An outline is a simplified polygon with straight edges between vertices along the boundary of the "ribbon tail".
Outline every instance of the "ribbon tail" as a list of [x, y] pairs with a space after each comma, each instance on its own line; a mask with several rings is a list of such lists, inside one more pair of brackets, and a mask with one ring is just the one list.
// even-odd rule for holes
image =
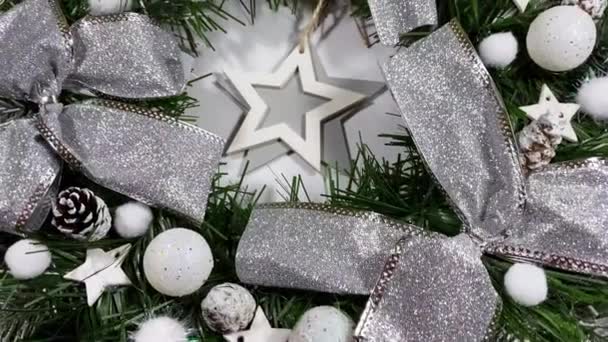
[[437, 9], [435, 0], [409, 0], [405, 1], [399, 0], [368, 0], [369, 5], [379, 38], [383, 45], [395, 45], [399, 43], [400, 38], [400, 34], [409, 32], [422, 26], [437, 25], [438, 21]]
[[20, 234], [37, 230], [42, 224], [50, 211], [52, 200], [56, 195], [61, 167], [61, 162], [41, 138], [38, 133], [34, 120], [26, 119], [19, 119], [0, 125], [0, 231], [16, 234]]
[[261, 205], [255, 209], [239, 244], [236, 257], [236, 268], [239, 279], [245, 283], [266, 286], [312, 290], [322, 292], [368, 295], [376, 281], [388, 252], [401, 237], [430, 234], [417, 227], [401, 223], [375, 213], [350, 211], [345, 209], [339, 209], [320, 204], [284, 204]]
[[501, 307], [501, 301], [481, 260], [481, 253], [477, 245], [465, 234], [453, 238], [437, 237], [433, 238], [415, 237], [400, 239], [387, 261], [383, 272], [374, 289], [355, 332], [359, 341], [373, 342], [390, 341], [430, 341], [484, 341], [493, 335], [493, 325]]
[[181, 58], [182, 54], [177, 41], [171, 33], [167, 32], [147, 16], [135, 13], [123, 13], [114, 15], [85, 17], [72, 26], [71, 33], [74, 38], [74, 49], [75, 69], [67, 81], [70, 88], [80, 87], [117, 98], [138, 99], [174, 96], [183, 92], [186, 83], [185, 72]]
[[224, 140], [195, 126], [184, 123], [158, 112], [118, 102], [94, 100], [64, 107], [62, 111], [50, 111], [40, 116], [40, 130], [43, 136], [68, 165], [79, 171], [98, 184], [152, 206], [175, 212], [198, 223], [203, 220], [213, 176], [217, 170], [224, 146]]
[[540, 263], [552, 267], [568, 271], [608, 277], [608, 161], [601, 159], [590, 159], [575, 161], [553, 164], [530, 174], [527, 181], [527, 197], [525, 223], [515, 229], [514, 234], [503, 242], [489, 245], [486, 249], [487, 253], [518, 260]]
[[417, 146], [428, 167], [454, 204], [469, 231], [481, 239], [500, 236], [513, 226], [513, 220], [522, 216], [524, 197], [524, 183], [512, 132], [506, 110], [489, 74], [476, 54], [475, 50], [457, 22], [453, 21], [407, 49], [403, 49], [387, 63], [384, 69], [388, 84]]

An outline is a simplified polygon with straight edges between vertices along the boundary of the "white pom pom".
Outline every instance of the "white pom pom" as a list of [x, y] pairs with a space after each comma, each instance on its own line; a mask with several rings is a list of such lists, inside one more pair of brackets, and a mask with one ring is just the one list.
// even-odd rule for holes
[[514, 36], [511, 32], [505, 32], [503, 33], [495, 33], [482, 40], [482, 41], [479, 45], [479, 53], [482, 60], [486, 66], [491, 67], [504, 68], [514, 61], [518, 52], [518, 43]]
[[120, 236], [124, 238], [132, 238], [144, 235], [149, 228], [153, 220], [153, 214], [151, 209], [147, 205], [137, 202], [130, 202], [120, 206], [116, 209], [114, 221], [115, 229]]
[[183, 342], [187, 341], [187, 331], [183, 324], [176, 320], [165, 316], [154, 318], [141, 324], [138, 331], [133, 336], [133, 340], [136, 342]]
[[594, 118], [600, 120], [608, 120], [608, 95], [608, 77], [602, 77], [600, 78], [596, 78], [582, 85], [579, 89], [577, 97], [577, 101], [581, 106], [582, 110]]
[[5, 262], [14, 278], [19, 279], [32, 279], [44, 273], [51, 263], [51, 255], [46, 246], [40, 244], [38, 241], [29, 239], [24, 239], [19, 241], [18, 241], [9, 247], [5, 255]]
[[504, 282], [507, 293], [518, 303], [524, 306], [534, 306], [539, 304], [546, 299], [548, 291], [547, 281], [545, 273], [543, 269], [535, 265], [523, 263], [518, 263], [511, 266], [505, 275]]
[[89, 6], [89, 13], [92, 15], [105, 15], [118, 13], [131, 10], [133, 6], [133, 0], [88, 0]]

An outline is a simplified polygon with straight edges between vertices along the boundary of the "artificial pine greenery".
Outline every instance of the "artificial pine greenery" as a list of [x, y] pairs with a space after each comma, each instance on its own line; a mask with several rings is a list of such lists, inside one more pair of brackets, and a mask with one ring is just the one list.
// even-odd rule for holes
[[[88, 244], [66, 239], [47, 225], [34, 237], [47, 244], [53, 255], [53, 267], [44, 276], [28, 281], [16, 281], [0, 266], [0, 341], [127, 341], [129, 334], [146, 318], [167, 313], [193, 327], [192, 341], [222, 342], [222, 337], [207, 330], [201, 319], [200, 302], [211, 286], [227, 281], [238, 282], [234, 269], [234, 258], [237, 246], [257, 197], [240, 183], [230, 186], [220, 186], [222, 174], [218, 173], [215, 179], [204, 224], [195, 228], [167, 213], [157, 211], [154, 226], [145, 236], [130, 242], [134, 245], [124, 268], [134, 285], [104, 294], [92, 308], [87, 307], [84, 287], [80, 284], [62, 279], [62, 275], [84, 262], [86, 248], [97, 247], [111, 249], [127, 242], [115, 236]], [[333, 205], [376, 211], [448, 235], [458, 234], [461, 224], [426, 170], [411, 139], [405, 133], [386, 137], [389, 144], [403, 148], [402, 158], [395, 162], [377, 160], [363, 145], [349, 172], [349, 182], [339, 184], [336, 177], [331, 178], [328, 199]], [[547, 83], [562, 101], [572, 100], [579, 82], [594, 74], [605, 75], [608, 58], [608, 24], [599, 22], [599, 43], [592, 58], [583, 66], [567, 73], [553, 74], [534, 66], [526, 54], [524, 40], [528, 26], [537, 14], [556, 2], [533, 1], [525, 14], [518, 13], [510, 0], [438, 0], [442, 23], [456, 16], [475, 44], [491, 32], [513, 31], [520, 43], [520, 55], [513, 65], [501, 71], [492, 71], [492, 75], [504, 99], [516, 132], [527, 123], [525, 117], [517, 107], [537, 102], [542, 83]], [[561, 341], [600, 341], [601, 330], [593, 326], [596, 318], [608, 317], [608, 287], [605, 281], [547, 270], [551, 298], [537, 307], [527, 308], [517, 305], [503, 293], [502, 278], [509, 264], [501, 260], [485, 257], [484, 262], [503, 300], [503, 309], [499, 319], [500, 340]], [[160, 232], [176, 226], [187, 226], [200, 232], [212, 247], [216, 265], [210, 279], [199, 292], [183, 298], [171, 298], [159, 294], [146, 283], [141, 264], [144, 250], [151, 239]], [[195, 51], [202, 49], [196, 43], [199, 38], [212, 45], [205, 37], [207, 31], [222, 30], [222, 21], [236, 19], [222, 9], [224, 3], [210, 0], [139, 0], [138, 10], [149, 14], [174, 30], [181, 38], [185, 48]], [[249, 287], [275, 327], [292, 327], [304, 311], [316, 305], [335, 305], [357, 319], [367, 298], [258, 287]], [[568, 160], [591, 156], [608, 156], [608, 132], [605, 125], [597, 123], [580, 113], [573, 124], [581, 142], [561, 144], [556, 160]], [[113, 208], [129, 199], [96, 186], [77, 174], [66, 173], [62, 187], [73, 185], [90, 187]], [[178, 116], [196, 104], [192, 97], [181, 96], [141, 104]], [[7, 100], [0, 100], [0, 122], [31, 113], [27, 105]], [[86, 14], [87, 0], [62, 0], [64, 10], [71, 23]], [[352, 0], [352, 14], [368, 20], [370, 13], [366, 0]], [[288, 189], [286, 200], [295, 201], [302, 185], [297, 177]], [[428, 34], [428, 30], [420, 30], [402, 37], [405, 45]], [[269, 0], [268, 5], [274, 8], [285, 5], [295, 9], [297, 1]], [[242, 2], [254, 22], [256, 1]], [[14, 237], [0, 234], [0, 245], [14, 241]], [[80, 98], [66, 93], [61, 101], [70, 102]], [[0, 2], [0, 11], [10, 8], [14, 2]]]

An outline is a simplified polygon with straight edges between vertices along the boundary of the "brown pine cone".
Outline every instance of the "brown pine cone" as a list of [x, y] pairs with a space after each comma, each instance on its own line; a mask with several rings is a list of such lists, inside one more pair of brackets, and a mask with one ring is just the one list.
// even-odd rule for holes
[[111, 217], [108, 207], [102, 199], [96, 196], [93, 192], [85, 188], [71, 187], [60, 192], [57, 199], [53, 204], [53, 214], [52, 225], [65, 234], [76, 239], [92, 241], [98, 240], [106, 236], [111, 226]]

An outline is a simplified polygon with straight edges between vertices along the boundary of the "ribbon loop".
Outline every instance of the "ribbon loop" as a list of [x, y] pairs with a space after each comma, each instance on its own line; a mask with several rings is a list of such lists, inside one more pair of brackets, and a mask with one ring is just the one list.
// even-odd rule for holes
[[525, 222], [509, 239], [491, 246], [490, 253], [513, 258], [541, 262], [549, 266], [573, 272], [579, 272], [608, 277], [608, 271], [608, 162], [601, 159], [589, 159], [587, 160], [552, 164], [529, 175], [527, 185], [528, 191]]
[[71, 55], [68, 36], [60, 28], [64, 26], [63, 18], [57, 15], [57, 9], [54, 0], [28, 0], [16, 5], [10, 10], [0, 16], [0, 63], [3, 69], [0, 75], [0, 97], [39, 102], [39, 97], [50, 96], [56, 96], [60, 94], [63, 82], [71, 70]]
[[497, 313], [500, 309], [501, 301], [481, 260], [481, 253], [477, 245], [467, 236], [463, 234], [453, 238], [437, 237], [433, 238], [415, 237], [401, 239], [390, 256], [359, 323], [355, 333], [359, 341], [371, 342], [394, 341], [412, 342], [425, 341], [483, 341], [487, 336], [492, 334], [492, 326]]
[[422, 26], [437, 25], [438, 20], [437, 9], [435, 0], [409, 0], [405, 1], [399, 0], [368, 0], [369, 5], [377, 31], [380, 40], [383, 45], [395, 45], [399, 43], [400, 38], [400, 34], [409, 32]]
[[0, 125], [0, 231], [18, 233], [32, 231], [38, 228], [46, 217], [50, 209], [51, 199], [55, 197], [58, 180], [62, 162], [57, 158], [39, 135], [33, 119], [18, 119]]
[[186, 83], [184, 70], [181, 63], [178, 43], [170, 33], [166, 32], [146, 16], [134, 13], [84, 18], [71, 28], [67, 24], [55, 0], [26, 0], [0, 16], [0, 62], [5, 68], [0, 78], [0, 97], [28, 100], [39, 103], [48, 98], [60, 96], [62, 88], [78, 86], [115, 97], [135, 99], [173, 96], [182, 92]]
[[92, 100], [67, 106], [61, 111], [52, 111], [40, 116], [41, 131], [46, 140], [66, 162], [100, 185], [155, 207], [162, 208], [179, 213], [198, 223], [202, 222], [212, 181], [210, 176], [215, 172], [225, 144], [222, 139], [208, 132], [157, 112], [113, 101]]
[[457, 22], [452, 21], [423, 40], [400, 52], [388, 62], [384, 69], [388, 84], [420, 152], [435, 177], [457, 208], [468, 230], [484, 239], [499, 237], [505, 233], [523, 213], [523, 176], [520, 168], [507, 113], [500, 97], [496, 92], [490, 76], [477, 56], [473, 47]]
[[148, 17], [135, 13], [123, 13], [123, 14], [83, 18], [72, 27], [71, 32], [74, 39], [74, 50], [75, 68], [68, 81], [83, 87], [115, 97], [136, 99], [173, 96], [183, 92], [186, 82], [185, 75], [180, 58], [181, 53], [178, 43], [171, 34], [165, 31]]

